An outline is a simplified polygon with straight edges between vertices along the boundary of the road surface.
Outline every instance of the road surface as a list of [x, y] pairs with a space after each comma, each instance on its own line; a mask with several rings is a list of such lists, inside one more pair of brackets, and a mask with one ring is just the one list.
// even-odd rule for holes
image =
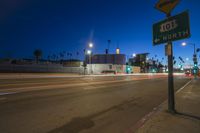
[[[150, 75], [146, 76], [105, 76], [97, 77], [93, 76], [79, 77], [65, 77], [43, 78], [0, 79], [0, 129], [1, 133], [128, 133], [130, 128], [133, 130], [136, 126], [138, 122], [167, 99], [167, 79], [166, 75]], [[190, 80], [180, 76], [175, 77], [175, 89], [176, 91], [186, 84]]]

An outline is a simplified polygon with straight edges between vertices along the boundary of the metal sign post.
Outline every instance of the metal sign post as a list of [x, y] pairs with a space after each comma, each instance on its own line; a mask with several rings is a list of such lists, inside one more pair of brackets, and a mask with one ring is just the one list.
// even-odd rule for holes
[[176, 113], [175, 106], [174, 86], [173, 67], [173, 46], [172, 41], [174, 41], [187, 38], [190, 37], [189, 18], [188, 12], [187, 11], [177, 15], [171, 17], [171, 12], [180, 1], [181, 0], [159, 0], [157, 4], [156, 3], [156, 8], [160, 11], [164, 12], [166, 15], [167, 19], [164, 20], [153, 25], [153, 45], [155, 46], [159, 44], [166, 43], [168, 44], [165, 47], [165, 52], [168, 57], [168, 111], [171, 113]]
[[[173, 45], [171, 41], [169, 41], [167, 45], [168, 45], [168, 49], [170, 50], [168, 54], [168, 110], [170, 113], [174, 113], [176, 112], [175, 109], [175, 105], [174, 90], [174, 84], [173, 69]], [[169, 14], [171, 13], [167, 14], [167, 18], [171, 17], [171, 14]]]

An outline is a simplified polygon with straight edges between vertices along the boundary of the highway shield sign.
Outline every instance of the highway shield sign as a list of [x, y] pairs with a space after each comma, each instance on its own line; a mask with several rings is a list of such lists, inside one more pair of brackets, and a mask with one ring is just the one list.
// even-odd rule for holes
[[169, 14], [176, 6], [180, 1], [181, 0], [159, 0], [155, 7], [156, 8], [162, 12], [167, 13], [165, 14]]
[[170, 41], [174, 41], [187, 38], [190, 37], [190, 32], [189, 19], [189, 15], [188, 11], [186, 11], [182, 13], [175, 16], [169, 17], [169, 18], [154, 24], [153, 27], [153, 45], [156, 45], [169, 42]]

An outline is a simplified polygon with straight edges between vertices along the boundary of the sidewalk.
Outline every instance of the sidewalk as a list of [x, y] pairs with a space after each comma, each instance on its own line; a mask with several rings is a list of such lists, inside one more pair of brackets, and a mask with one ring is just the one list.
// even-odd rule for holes
[[176, 108], [177, 114], [173, 115], [167, 112], [167, 102], [164, 103], [160, 108], [148, 121], [135, 132], [138, 133], [200, 133], [200, 79], [195, 79], [191, 81], [191, 83], [182, 90], [176, 94]]

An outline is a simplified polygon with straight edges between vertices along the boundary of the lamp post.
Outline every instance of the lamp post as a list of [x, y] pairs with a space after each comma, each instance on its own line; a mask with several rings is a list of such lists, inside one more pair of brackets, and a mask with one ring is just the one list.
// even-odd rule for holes
[[92, 51], [90, 50], [88, 50], [87, 53], [89, 55], [91, 55]]
[[185, 46], [189, 44], [189, 45], [193, 45], [194, 49], [193, 58], [194, 56], [193, 62], [194, 60], [194, 65], [197, 61], [197, 54], [198, 50], [197, 52], [198, 48], [197, 50], [196, 47], [195, 43], [188, 43], [184, 42], [183, 41], [182, 46]]
[[189, 44], [189, 45], [193, 45], [194, 49], [194, 56], [196, 53], [196, 47], [195, 43], [188, 43], [184, 42], [183, 41], [182, 46], [185, 46]]
[[145, 69], [146, 73], [149, 73], [149, 57], [146, 57], [145, 64], [145, 68], [146, 70]]
[[193, 59], [194, 65], [194, 76], [196, 79], [198, 68], [197, 56], [197, 52], [200, 50], [195, 48], [197, 47], [196, 46], [195, 43], [188, 43], [184, 42], [183, 41], [182, 46], [186, 46], [188, 44], [193, 45], [194, 49]]
[[87, 51], [87, 53], [89, 56], [89, 61], [90, 67], [91, 71], [90, 69], [90, 74], [93, 74], [92, 65], [92, 50], [91, 50], [93, 47], [94, 46], [93, 43], [90, 42], [88, 46], [89, 46], [90, 50]]
[[93, 43], [89, 43], [89, 48], [93, 48]]
[[87, 50], [87, 54], [89, 59], [90, 69], [90, 75], [92, 73], [92, 69], [91, 58], [92, 51], [91, 50]]

